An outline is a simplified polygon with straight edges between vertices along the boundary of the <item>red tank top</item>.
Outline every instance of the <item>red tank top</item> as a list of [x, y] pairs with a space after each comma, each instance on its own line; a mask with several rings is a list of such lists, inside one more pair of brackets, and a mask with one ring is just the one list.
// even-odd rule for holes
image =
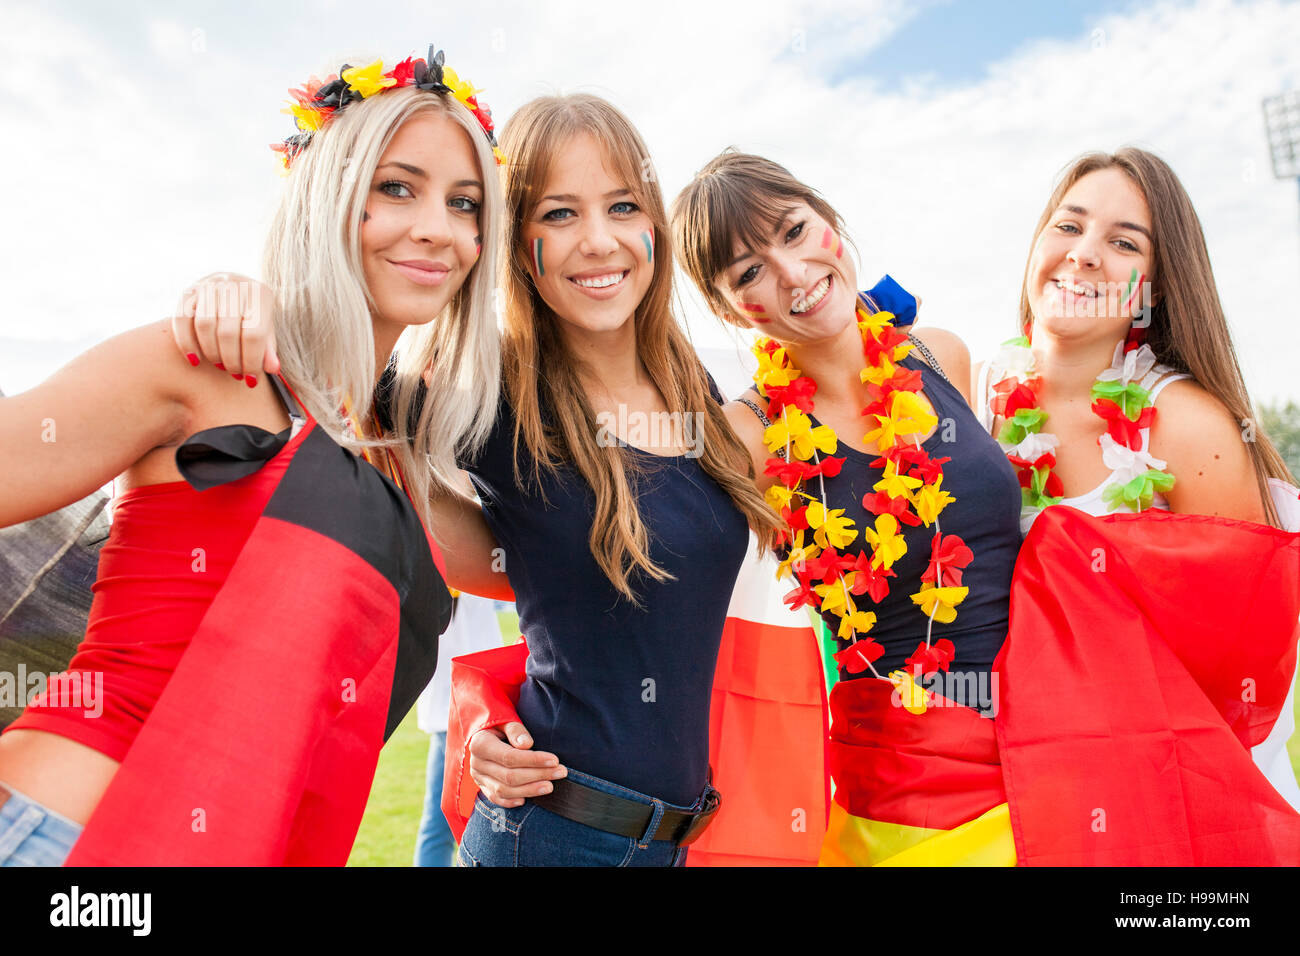
[[50, 685], [51, 690], [37, 697], [5, 731], [17, 728], [49, 731], [77, 741], [121, 762], [166, 685], [212, 601], [222, 586], [300, 443], [315, 425], [311, 420], [265, 465], [246, 477], [199, 492], [182, 480], [128, 490], [114, 501], [110, 535], [102, 548], [86, 634], [67, 668], [68, 679]]

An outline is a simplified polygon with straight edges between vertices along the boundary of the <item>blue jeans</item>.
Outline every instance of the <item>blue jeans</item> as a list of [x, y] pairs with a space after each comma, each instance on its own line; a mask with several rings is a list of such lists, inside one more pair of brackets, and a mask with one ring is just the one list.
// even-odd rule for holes
[[2, 788], [10, 794], [0, 809], [0, 867], [36, 866], [51, 867], [61, 866], [82, 832], [82, 826], [48, 809], [6, 785]]
[[413, 866], [421, 867], [447, 867], [455, 865], [456, 844], [440, 805], [444, 776], [445, 753], [447, 735], [445, 731], [432, 733], [427, 764], [427, 780], [423, 810], [416, 841]]
[[[470, 820], [462, 837], [457, 863], [462, 866], [684, 866], [689, 849], [661, 839], [639, 844], [636, 839], [602, 831], [555, 814], [529, 801], [516, 808], [500, 808], [479, 794]], [[703, 805], [704, 795], [691, 807], [679, 807], [569, 768], [568, 779], [600, 791], [614, 794], [643, 803], [658, 810], [653, 823], [656, 827], [663, 810], [698, 811]]]

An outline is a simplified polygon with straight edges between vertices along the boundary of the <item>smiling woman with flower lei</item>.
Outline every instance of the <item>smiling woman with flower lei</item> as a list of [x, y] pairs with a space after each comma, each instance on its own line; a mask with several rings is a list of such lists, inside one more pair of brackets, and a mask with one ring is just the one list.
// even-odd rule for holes
[[791, 583], [787, 604], [817, 608], [838, 640], [841, 677], [831, 695], [830, 769], [837, 785], [822, 864], [1011, 864], [1015, 861], [991, 718], [998, 704], [991, 669], [1007, 628], [1007, 599], [1019, 537], [1017, 484], [1005, 457], [973, 416], [965, 394], [970, 359], [959, 338], [936, 329], [908, 336], [872, 294], [858, 298], [855, 268], [845, 249], [843, 223], [826, 201], [779, 166], [760, 157], [728, 152], [712, 160], [680, 195], [674, 207], [674, 234], [685, 268], [719, 317], [758, 331], [756, 393], [727, 407], [729, 420], [750, 449], [767, 499], [786, 525], [780, 574]]
[[1300, 541], [1300, 503], [1283, 460], [1256, 425], [1216, 289], [1203, 234], [1189, 197], [1168, 165], [1148, 152], [1128, 148], [1077, 159], [1059, 180], [1039, 221], [1026, 270], [1020, 310], [1021, 338], [1010, 341], [976, 376], [977, 407], [1018, 473], [1026, 538], [1012, 595], [1012, 631], [997, 670], [1004, 688], [999, 740], [1022, 863], [1186, 864], [1300, 863], [1300, 793], [1284, 746], [1292, 731]]

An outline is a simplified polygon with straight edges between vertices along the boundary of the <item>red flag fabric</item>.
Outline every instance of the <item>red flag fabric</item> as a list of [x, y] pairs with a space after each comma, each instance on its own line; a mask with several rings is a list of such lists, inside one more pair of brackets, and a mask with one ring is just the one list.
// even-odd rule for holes
[[65, 863], [70, 866], [135, 865], [344, 865], [365, 809], [380, 747], [415, 701], [437, 663], [437, 637], [450, 617], [450, 600], [415, 511], [395, 485], [334, 442], [312, 422], [285, 453], [293, 456], [234, 566]]
[[907, 713], [890, 684], [870, 677], [838, 682], [832, 692], [831, 773], [836, 785], [835, 801], [855, 817], [918, 828], [952, 830], [1006, 801], [992, 719], [936, 695], [923, 715]]
[[522, 638], [516, 644], [452, 658], [450, 703], [441, 809], [458, 844], [468, 822], [478, 790], [470, 775], [468, 744], [473, 735], [481, 730], [520, 720], [517, 711], [519, 688], [526, 678], [527, 645]]
[[1018, 860], [1022, 865], [1300, 865], [1300, 817], [1253, 763], [1248, 749], [1269, 736], [1295, 674], [1300, 590], [1300, 534], [1214, 517], [1153, 511], [1096, 518], [1064, 506], [1040, 513], [1025, 542], [1016, 567], [1011, 600], [1011, 632], [995, 666], [1002, 694], [996, 729]]

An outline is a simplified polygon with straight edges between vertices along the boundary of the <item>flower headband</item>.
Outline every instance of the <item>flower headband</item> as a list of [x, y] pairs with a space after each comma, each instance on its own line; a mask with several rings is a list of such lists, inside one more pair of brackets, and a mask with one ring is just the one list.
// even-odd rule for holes
[[478, 102], [475, 87], [460, 78], [450, 67], [444, 67], [444, 53], [430, 45], [427, 60], [408, 57], [384, 74], [382, 59], [362, 68], [344, 64], [339, 73], [323, 81], [314, 75], [302, 88], [289, 91], [294, 100], [284, 112], [294, 115], [298, 132], [270, 148], [280, 153], [285, 169], [289, 168], [292, 161], [310, 142], [313, 134], [321, 129], [352, 102], [359, 101], [386, 90], [412, 86], [433, 93], [451, 93], [475, 116], [490, 143], [498, 165], [504, 161], [504, 155], [498, 147], [493, 132], [491, 113], [487, 106]]

